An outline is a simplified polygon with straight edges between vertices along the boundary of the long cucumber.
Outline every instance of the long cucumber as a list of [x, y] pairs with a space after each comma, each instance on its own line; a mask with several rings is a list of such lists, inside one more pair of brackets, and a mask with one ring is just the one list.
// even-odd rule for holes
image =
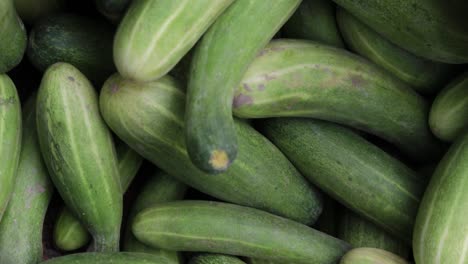
[[122, 252], [117, 252], [115, 253], [81, 253], [68, 255], [51, 259], [47, 261], [42, 262], [39, 264], [112, 264], [172, 264], [166, 260], [153, 255], [144, 253]]

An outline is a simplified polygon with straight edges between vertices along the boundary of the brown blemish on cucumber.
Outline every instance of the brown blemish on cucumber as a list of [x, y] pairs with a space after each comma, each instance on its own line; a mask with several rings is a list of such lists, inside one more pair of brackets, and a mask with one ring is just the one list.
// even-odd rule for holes
[[351, 83], [353, 87], [357, 88], [362, 87], [362, 86], [365, 82], [365, 80], [361, 77], [363, 76], [357, 75], [351, 75], [350, 78]]
[[68, 76], [68, 80], [72, 81], [73, 83], [75, 81], [74, 77], [70, 76]]
[[215, 170], [226, 170], [229, 164], [229, 160], [228, 156], [226, 152], [222, 150], [215, 150], [211, 152], [209, 163]]
[[248, 84], [247, 83], [243, 83], [243, 86], [246, 91], [251, 92], [252, 90]]
[[112, 94], [116, 93], [119, 89], [119, 86], [115, 83], [113, 83], [110, 88], [111, 94]]
[[236, 108], [237, 108], [243, 105], [250, 105], [253, 103], [253, 99], [249, 96], [245, 95], [241, 93], [234, 97], [233, 103], [233, 107]]
[[265, 89], [265, 85], [263, 84], [259, 84], [258, 87], [259, 92], [260, 91], [264, 91]]

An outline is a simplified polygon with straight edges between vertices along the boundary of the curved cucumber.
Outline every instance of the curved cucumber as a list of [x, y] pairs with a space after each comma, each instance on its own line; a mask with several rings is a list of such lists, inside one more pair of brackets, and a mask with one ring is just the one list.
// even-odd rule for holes
[[42, 159], [37, 139], [35, 115], [35, 106], [36, 96], [32, 95], [23, 107], [23, 125], [22, 145], [20, 159], [16, 176], [16, 182], [8, 206], [0, 223], [0, 263], [5, 264], [36, 264], [42, 260], [42, 229], [45, 216], [54, 187], [49, 179], [48, 172]]
[[461, 135], [468, 130], [468, 72], [466, 72], [448, 84], [436, 97], [432, 105], [429, 116], [429, 124], [434, 134], [439, 138], [446, 141], [452, 141], [456, 139], [456, 137]]
[[68, 255], [51, 259], [47, 261], [41, 262], [41, 264], [110, 264], [108, 263], [117, 264], [172, 264], [164, 259], [150, 254], [142, 253], [118, 252], [114, 253], [81, 253]]
[[101, 14], [102, 14], [110, 20], [115, 23], [117, 23], [125, 13], [132, 0], [95, 0], [95, 3], [97, 8]]
[[318, 187], [339, 202], [393, 234], [409, 243], [411, 239], [413, 226], [420, 199], [424, 190], [424, 186], [416, 173], [400, 162], [347, 128], [332, 123], [310, 119], [285, 119], [271, 119], [264, 122], [265, 135], [283, 152], [299, 171]]
[[196, 0], [161, 1], [147, 0], [135, 0], [130, 6], [120, 24], [115, 36], [114, 45], [114, 60], [119, 73], [124, 77], [142, 82], [153, 81], [167, 74], [195, 44], [197, 41], [222, 12], [231, 4], [234, 0]]
[[27, 35], [22, 21], [18, 16], [11, 0], [1, 0], [0, 5], [0, 74], [7, 72], [19, 64], [23, 57], [27, 43]]
[[119, 242], [123, 203], [119, 177], [118, 165], [112, 137], [99, 112], [97, 95], [93, 87], [83, 74], [70, 64], [62, 63], [55, 63], [45, 72], [40, 85], [37, 102], [37, 117], [38, 135], [42, 153], [54, 184], [67, 206], [85, 225], [94, 238], [94, 250], [99, 251], [115, 251], [119, 249]]
[[223, 200], [268, 211], [304, 223], [314, 223], [321, 211], [321, 197], [317, 189], [309, 184], [279, 150], [263, 136], [250, 126], [242, 122], [236, 122], [235, 127], [239, 140], [240, 154], [238, 159], [227, 172], [216, 176], [203, 172], [195, 167], [188, 156], [184, 139], [184, 123], [185, 97], [183, 89], [173, 78], [166, 76], [154, 82], [140, 83], [124, 79], [116, 74], [107, 80], [101, 91], [100, 100], [100, 108], [104, 118], [111, 129], [132, 148], [145, 158], [182, 182], [214, 197]]
[[402, 258], [390, 252], [383, 250], [375, 248], [355, 248], [346, 253], [341, 260], [339, 264], [377, 264], [375, 263], [382, 264], [409, 264], [409, 262]]
[[347, 243], [315, 230], [305, 225], [256, 209], [227, 203], [204, 201], [179, 201], [156, 205], [141, 212], [135, 217], [132, 226], [133, 232], [138, 239], [144, 243], [153, 246], [175, 250], [218, 253], [251, 257], [274, 259], [286, 263], [292, 262], [300, 264], [317, 263], [328, 264], [335, 263], [350, 248]]
[[37, 21], [42, 18], [63, 10], [65, 7], [66, 0], [13, 0], [17, 13], [26, 24], [33, 24]]
[[201, 254], [192, 258], [188, 263], [189, 264], [245, 264], [245, 262], [234, 256], [225, 255], [217, 254]]
[[468, 227], [467, 223], [468, 211], [468, 192], [465, 191], [468, 184], [468, 133], [465, 134], [458, 138], [440, 162], [435, 171], [424, 194], [422, 201], [417, 214], [413, 240], [413, 249], [416, 263], [432, 264], [439, 263], [468, 263]]
[[235, 94], [233, 102], [234, 114], [239, 117], [248, 118], [278, 117], [283, 116], [310, 117], [344, 124], [376, 135], [396, 145], [410, 157], [421, 162], [437, 159], [441, 153], [441, 145], [431, 133], [427, 121], [429, 108], [427, 102], [407, 85], [375, 65], [360, 57], [346, 51], [309, 41], [283, 39], [272, 41], [251, 64]]
[[226, 170], [236, 158], [238, 149], [236, 131], [232, 115], [232, 101], [235, 89], [239, 84], [248, 66], [252, 62], [256, 55], [268, 42], [298, 7], [300, 0], [278, 0], [273, 4], [269, 1], [245, 0], [233, 3], [216, 21], [210, 28], [197, 46], [194, 54], [188, 87], [185, 134], [189, 156], [196, 167], [209, 173], [218, 173]]

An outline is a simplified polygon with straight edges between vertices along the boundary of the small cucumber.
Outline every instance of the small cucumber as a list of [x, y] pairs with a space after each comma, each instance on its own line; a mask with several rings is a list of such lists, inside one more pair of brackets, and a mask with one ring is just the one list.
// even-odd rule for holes
[[201, 254], [192, 258], [188, 263], [189, 264], [245, 264], [245, 262], [234, 256], [225, 255], [219, 254]]
[[16, 13], [12, 0], [2, 0], [0, 3], [0, 68], [0, 74], [7, 72], [19, 64], [23, 57], [27, 43], [27, 35], [23, 23]]
[[81, 253], [68, 255], [60, 257], [53, 258], [49, 260], [39, 263], [42, 264], [172, 264], [166, 260], [150, 254], [142, 253], [118, 252], [114, 253]]
[[118, 23], [119, 21], [125, 13], [128, 7], [132, 0], [95, 0], [95, 3], [97, 8], [101, 14], [102, 14], [111, 21], [115, 23]]
[[373, 248], [368, 248], [362, 247], [364, 248], [356, 248], [351, 250], [343, 256], [339, 264], [410, 264], [409, 262], [402, 258], [390, 252], [381, 249]]
[[48, 16], [54, 13], [62, 11], [65, 8], [66, 0], [13, 0], [17, 13], [26, 24], [33, 24], [37, 21], [44, 17]]
[[319, 263], [323, 264], [334, 263], [350, 248], [347, 243], [313, 229], [305, 225], [256, 209], [227, 203], [204, 201], [179, 201], [155, 205], [140, 212], [135, 218], [132, 225], [133, 232], [137, 238], [144, 243], [152, 246], [174, 250], [216, 253], [271, 259], [288, 263], [292, 262], [300, 264]]

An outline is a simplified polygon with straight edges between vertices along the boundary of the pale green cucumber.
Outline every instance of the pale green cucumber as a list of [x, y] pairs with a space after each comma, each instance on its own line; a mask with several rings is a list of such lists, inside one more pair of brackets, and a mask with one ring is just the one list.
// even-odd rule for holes
[[209, 173], [218, 173], [226, 170], [236, 158], [238, 150], [237, 136], [232, 114], [232, 101], [235, 89], [239, 84], [246, 70], [257, 54], [261, 50], [288, 19], [297, 8], [301, 0], [276, 0], [273, 5], [271, 1], [243, 0], [234, 3], [222, 14], [210, 28], [197, 46], [192, 62], [188, 85], [185, 134], [189, 156], [196, 167]]
[[189, 264], [245, 264], [245, 262], [234, 256], [225, 255], [219, 254], [201, 254], [192, 258], [188, 263]]
[[13, 0], [2, 0], [0, 3], [0, 68], [0, 74], [7, 72], [19, 64], [23, 57], [27, 43], [27, 35], [23, 23], [17, 14], [13, 4]]
[[144, 253], [122, 252], [116, 252], [114, 253], [83, 253], [73, 254], [54, 258], [40, 263], [43, 264], [172, 264], [166, 260], [153, 255]]
[[65, 8], [66, 0], [13, 0], [17, 13], [26, 24], [34, 24], [38, 20], [44, 17], [63, 10]]
[[56, 63], [47, 69], [42, 79], [37, 100], [37, 119], [38, 135], [42, 154], [54, 184], [69, 209], [86, 227], [92, 235], [94, 240], [94, 251], [117, 251], [119, 247], [120, 229], [123, 203], [119, 177], [118, 164], [111, 134], [104, 122], [99, 111], [97, 94], [88, 79], [72, 65], [65, 63]]
[[360, 248], [356, 248], [351, 250], [344, 255], [339, 264], [410, 264], [409, 262], [402, 258], [390, 252], [381, 249], [373, 248], [367, 248], [364, 247]]
[[235, 122], [235, 128], [238, 135], [240, 152], [239, 158], [227, 172], [216, 176], [203, 172], [195, 167], [188, 156], [184, 139], [184, 126], [185, 94], [182, 87], [169, 75], [154, 82], [140, 83], [124, 79], [117, 74], [109, 78], [101, 90], [100, 101], [100, 107], [102, 115], [111, 129], [132, 148], [145, 158], [182, 182], [192, 187], [219, 199], [260, 209], [307, 224], [314, 223], [321, 211], [321, 196], [317, 189], [309, 184], [279, 150], [261, 134], [244, 122]]

